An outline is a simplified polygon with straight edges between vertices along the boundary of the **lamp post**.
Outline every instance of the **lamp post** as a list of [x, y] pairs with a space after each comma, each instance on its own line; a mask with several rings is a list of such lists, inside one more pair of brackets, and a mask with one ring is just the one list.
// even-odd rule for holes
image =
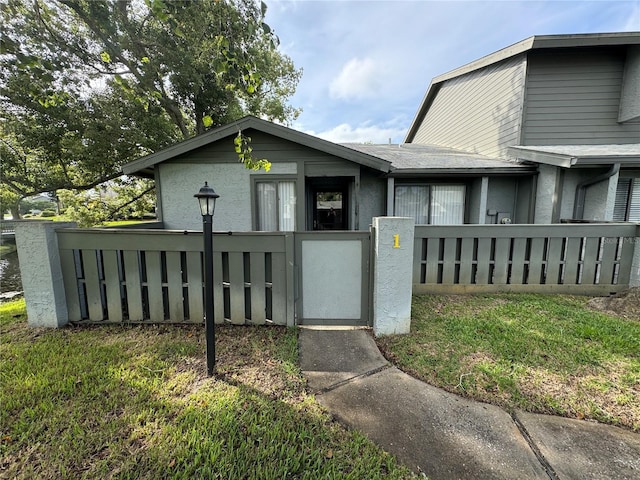
[[209, 376], [213, 375], [215, 367], [215, 334], [213, 302], [213, 247], [212, 224], [216, 201], [219, 196], [205, 181], [204, 185], [194, 197], [198, 199], [203, 222], [204, 254], [205, 290], [205, 320], [206, 342], [207, 372]]

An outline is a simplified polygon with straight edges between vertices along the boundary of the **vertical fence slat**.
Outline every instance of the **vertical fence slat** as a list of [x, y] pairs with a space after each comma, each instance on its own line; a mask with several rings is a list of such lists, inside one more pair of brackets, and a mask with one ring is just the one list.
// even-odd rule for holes
[[473, 256], [474, 238], [463, 238], [461, 244], [459, 279], [459, 284], [469, 284], [473, 283], [472, 273], [473, 271]]
[[165, 316], [163, 299], [161, 265], [161, 253], [158, 251], [146, 251], [145, 255], [146, 259], [147, 287], [150, 320], [154, 322], [163, 322]]
[[524, 283], [525, 263], [527, 244], [527, 238], [513, 238], [513, 247], [511, 265], [511, 274], [508, 283], [520, 285]]
[[491, 254], [491, 238], [478, 238], [477, 257], [477, 267], [475, 283], [478, 284], [487, 284], [491, 283], [489, 278]]
[[438, 274], [439, 252], [440, 244], [439, 246], [439, 241], [436, 237], [436, 239], [428, 239], [427, 245], [426, 266], [426, 274], [425, 283], [429, 284], [433, 284], [438, 283]]
[[85, 278], [85, 284], [87, 296], [87, 302], [89, 317], [90, 321], [100, 321], [104, 319], [104, 315], [102, 305], [101, 290], [101, 286], [98, 269], [97, 250], [82, 250], [82, 256]]
[[264, 324], [266, 320], [265, 279], [265, 255], [261, 252], [250, 252], [251, 298], [251, 324]]
[[564, 238], [549, 238], [549, 251], [547, 261], [547, 267], [546, 284], [559, 284], [560, 280], [561, 265], [563, 249], [563, 244]]
[[231, 324], [243, 325], [246, 319], [245, 314], [245, 298], [244, 275], [244, 256], [242, 252], [229, 252], [229, 270], [230, 288]]
[[103, 263], [107, 301], [107, 308], [108, 320], [112, 322], [121, 322], [123, 318], [122, 311], [121, 281], [118, 266], [118, 255], [116, 250], [105, 250], [102, 252], [103, 258]]
[[494, 260], [493, 283], [502, 285], [507, 283], [508, 277], [508, 270], [511, 238], [497, 238], [495, 242]]
[[225, 322], [224, 303], [224, 288], [222, 260], [222, 253], [213, 251], [213, 267], [214, 283], [213, 287], [214, 309], [214, 319], [215, 323], [221, 324]]
[[188, 288], [189, 310], [189, 318], [190, 322], [201, 323], [204, 317], [203, 302], [203, 290], [202, 267], [201, 252], [187, 252], [187, 274]]
[[78, 290], [78, 280], [76, 274], [75, 260], [73, 250], [64, 249], [60, 251], [61, 258], [63, 278], [67, 303], [67, 308], [70, 321], [75, 322], [82, 320]]
[[620, 263], [618, 275], [617, 284], [629, 284], [632, 265], [634, 249], [634, 243], [636, 239], [633, 238], [626, 237], [622, 239], [622, 249], [620, 257]]
[[599, 284], [609, 285], [613, 283], [613, 278], [618, 242], [618, 238], [612, 237], [605, 237], [603, 240], [603, 248], [601, 268], [599, 279]]
[[275, 324], [282, 325], [286, 325], [286, 282], [287, 278], [286, 271], [286, 257], [284, 253], [274, 253], [271, 255], [272, 259], [272, 320]]
[[564, 284], [576, 284], [580, 262], [582, 239], [580, 238], [568, 238], [565, 261], [565, 267]]
[[545, 262], [545, 238], [532, 238], [528, 265], [529, 267], [529, 273], [527, 279], [527, 284], [536, 285], [540, 284], [542, 281], [542, 274], [544, 270]]
[[185, 318], [184, 312], [183, 293], [181, 254], [180, 252], [166, 252], [167, 283], [168, 285], [168, 301], [169, 321], [174, 322], [183, 322]]
[[598, 262], [598, 256], [600, 245], [600, 237], [588, 237], [586, 241], [584, 256], [584, 263], [581, 283], [584, 285], [592, 285], [596, 283], [595, 281], [596, 269]]
[[141, 281], [138, 251], [124, 251], [123, 254], [124, 259], [125, 275], [127, 294], [127, 302], [129, 321], [142, 321], [144, 318], [141, 291]]
[[443, 261], [443, 269], [442, 284], [453, 284], [455, 279], [455, 267], [457, 244], [457, 238], [445, 238]]
[[421, 283], [422, 257], [422, 251], [424, 239], [417, 237], [414, 240], [414, 245], [413, 268], [413, 283], [416, 284]]

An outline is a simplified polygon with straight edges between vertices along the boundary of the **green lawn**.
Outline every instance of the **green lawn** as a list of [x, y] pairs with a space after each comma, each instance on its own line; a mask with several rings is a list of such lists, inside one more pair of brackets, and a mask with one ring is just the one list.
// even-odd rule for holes
[[358, 433], [349, 432], [331, 419], [305, 390], [305, 384], [297, 367], [297, 330], [277, 327], [226, 327], [217, 329], [217, 376], [208, 379], [204, 359], [204, 334], [202, 326], [120, 326], [72, 327], [56, 330], [33, 329], [26, 326], [24, 300], [0, 304], [0, 442], [0, 476], [10, 478], [230, 479], [333, 478], [410, 478], [412, 474]]
[[597, 312], [586, 307], [586, 297], [502, 294], [467, 296], [416, 296], [413, 300], [411, 335], [384, 337], [377, 342], [388, 358], [406, 372], [431, 384], [462, 395], [512, 409], [549, 413], [576, 418], [588, 418], [640, 431], [640, 319], [626, 319]]

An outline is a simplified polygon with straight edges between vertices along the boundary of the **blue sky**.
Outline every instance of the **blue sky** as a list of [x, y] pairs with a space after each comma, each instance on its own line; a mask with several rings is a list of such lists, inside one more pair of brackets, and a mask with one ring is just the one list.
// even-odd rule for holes
[[268, 7], [266, 21], [280, 38], [282, 52], [291, 57], [296, 67], [303, 69], [303, 75], [291, 104], [304, 110], [292, 127], [335, 142], [353, 142], [398, 143], [402, 141], [432, 78], [488, 54], [534, 35], [631, 31], [640, 31], [640, 0], [622, 1], [515, 1], [347, 0], [266, 0]]

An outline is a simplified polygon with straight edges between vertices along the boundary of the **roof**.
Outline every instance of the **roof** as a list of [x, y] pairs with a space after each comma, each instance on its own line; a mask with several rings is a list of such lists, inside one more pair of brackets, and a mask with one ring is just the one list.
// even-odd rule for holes
[[405, 138], [405, 142], [411, 142], [415, 135], [425, 114], [443, 82], [500, 62], [529, 51], [546, 49], [633, 45], [640, 45], [640, 32], [619, 32], [614, 33], [580, 34], [533, 36], [457, 68], [434, 78], [431, 82], [415, 116]]
[[260, 119], [254, 116], [246, 116], [239, 120], [188, 139], [158, 152], [141, 158], [126, 164], [122, 168], [123, 174], [151, 174], [154, 166], [165, 161], [187, 153], [234, 134], [241, 130], [253, 129], [327, 153], [386, 173], [391, 169], [390, 162], [370, 155], [363, 152], [347, 148], [338, 144], [315, 137], [284, 126]]
[[490, 157], [482, 155], [440, 146], [417, 144], [363, 144], [347, 143], [343, 146], [383, 159], [391, 163], [392, 171], [389, 176], [399, 176], [409, 174], [427, 173], [431, 175], [436, 174], [463, 174], [463, 175], [492, 173], [493, 174], [506, 173], [510, 174], [529, 173], [536, 169], [529, 165]]
[[515, 146], [509, 147], [509, 152], [518, 159], [568, 168], [575, 165], [598, 165], [619, 163], [624, 164], [640, 164], [640, 143], [633, 144], [584, 145], [527, 146]]

